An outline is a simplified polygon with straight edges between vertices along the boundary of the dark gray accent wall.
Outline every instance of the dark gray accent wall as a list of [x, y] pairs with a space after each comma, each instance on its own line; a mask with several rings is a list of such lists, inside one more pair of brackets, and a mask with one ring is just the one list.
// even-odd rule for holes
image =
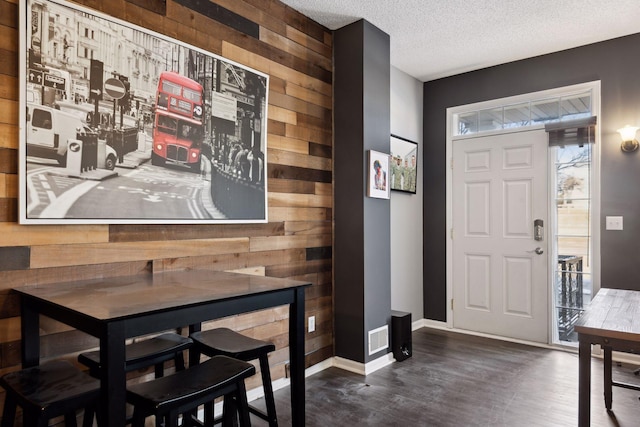
[[366, 21], [361, 20], [335, 31], [334, 36], [334, 208], [335, 226], [334, 249], [334, 278], [335, 352], [337, 356], [359, 362], [366, 363], [386, 353], [368, 355], [368, 331], [387, 324], [390, 317], [390, 201], [366, 197], [367, 151], [372, 150], [388, 153], [390, 132], [390, 37]]
[[[636, 216], [640, 210], [640, 151], [628, 154], [620, 151], [620, 138], [615, 130], [627, 124], [640, 126], [640, 34], [633, 35], [433, 81], [424, 84], [424, 252], [424, 302], [425, 318], [446, 322], [446, 168], [449, 163], [446, 157], [446, 108], [477, 102], [592, 81], [601, 80], [601, 116], [598, 120], [602, 138], [601, 177], [601, 287], [640, 289], [640, 217]], [[620, 215], [624, 217], [624, 231], [608, 231], [603, 228], [606, 215]]]

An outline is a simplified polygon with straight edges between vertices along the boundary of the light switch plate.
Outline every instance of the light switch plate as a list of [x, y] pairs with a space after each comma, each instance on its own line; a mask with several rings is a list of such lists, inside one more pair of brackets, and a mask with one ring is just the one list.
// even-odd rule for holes
[[606, 216], [606, 230], [623, 230], [623, 217], [621, 216]]

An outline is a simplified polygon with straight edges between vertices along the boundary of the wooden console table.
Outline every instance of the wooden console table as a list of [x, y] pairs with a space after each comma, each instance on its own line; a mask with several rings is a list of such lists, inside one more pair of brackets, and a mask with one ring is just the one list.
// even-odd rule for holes
[[104, 405], [105, 426], [120, 427], [125, 426], [125, 396], [126, 392], [125, 357], [125, 339], [179, 327], [189, 326], [190, 332], [201, 330], [201, 322], [237, 314], [289, 304], [289, 345], [290, 353], [292, 426], [305, 426], [304, 297], [304, 290], [310, 283], [285, 279], [212, 271], [188, 271], [90, 280], [86, 281], [25, 286], [13, 289], [21, 295], [22, 362], [24, 367], [38, 365], [40, 356], [39, 327], [39, 315], [45, 315], [98, 338], [100, 342], [100, 358], [105, 362], [101, 385], [101, 401]]
[[578, 334], [579, 346], [579, 427], [586, 427], [590, 426], [590, 389], [591, 367], [591, 346], [598, 343], [604, 350], [604, 388], [605, 408], [610, 411], [612, 407], [612, 385], [635, 388], [626, 384], [612, 382], [612, 351], [636, 353], [640, 352], [640, 291], [609, 289], [602, 288], [598, 293], [575, 325], [575, 330]]

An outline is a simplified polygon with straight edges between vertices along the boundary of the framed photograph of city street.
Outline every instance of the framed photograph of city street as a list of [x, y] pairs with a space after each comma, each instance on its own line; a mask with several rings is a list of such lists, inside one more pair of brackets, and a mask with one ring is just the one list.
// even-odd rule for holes
[[367, 197], [389, 199], [390, 195], [388, 181], [389, 173], [389, 155], [384, 153], [379, 152], [372, 150], [368, 150], [368, 172]]
[[417, 174], [418, 144], [407, 139], [395, 135], [391, 135], [390, 142], [391, 159], [390, 174], [390, 183], [391, 190], [416, 194]]
[[266, 136], [269, 75], [183, 42], [66, 1], [25, 0], [20, 2], [20, 64], [19, 216], [22, 224], [200, 223], [267, 223]]

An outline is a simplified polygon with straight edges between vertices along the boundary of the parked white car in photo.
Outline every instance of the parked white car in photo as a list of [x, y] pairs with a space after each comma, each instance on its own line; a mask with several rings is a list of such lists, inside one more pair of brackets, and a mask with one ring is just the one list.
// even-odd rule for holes
[[[27, 155], [30, 156], [54, 159], [62, 166], [66, 166], [67, 153], [69, 141], [81, 139], [86, 135], [94, 134], [93, 130], [86, 126], [77, 115], [41, 105], [27, 104], [26, 137]], [[113, 148], [105, 144], [105, 152], [104, 159], [97, 167], [110, 170], [114, 170], [117, 160], [117, 154]]]

